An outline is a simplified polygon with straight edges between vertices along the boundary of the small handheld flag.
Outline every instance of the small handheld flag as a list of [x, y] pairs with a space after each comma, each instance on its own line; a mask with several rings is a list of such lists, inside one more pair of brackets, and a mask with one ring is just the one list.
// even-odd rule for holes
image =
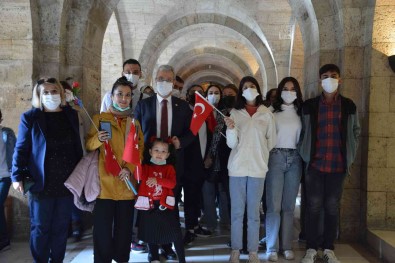
[[190, 126], [190, 129], [195, 136], [198, 132], [200, 128], [213, 110], [214, 109], [212, 105], [207, 102], [198, 92], [195, 92], [195, 102], [193, 114]]

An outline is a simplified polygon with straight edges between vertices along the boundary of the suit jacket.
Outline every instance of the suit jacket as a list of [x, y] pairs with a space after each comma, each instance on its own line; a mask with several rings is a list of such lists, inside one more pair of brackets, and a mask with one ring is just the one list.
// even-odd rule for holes
[[204, 156], [202, 158], [199, 133], [195, 136], [191, 144], [186, 148], [185, 153], [185, 169], [184, 182], [187, 181], [190, 183], [196, 183], [203, 182], [207, 178], [209, 170], [204, 167], [204, 161], [207, 156], [208, 155], [212, 140], [212, 134], [206, 124], [207, 138], [206, 150]]
[[[177, 186], [181, 183], [181, 179], [184, 171], [184, 149], [194, 140], [194, 136], [190, 130], [190, 125], [192, 113], [189, 107], [188, 103], [176, 97], [172, 96], [171, 100], [172, 102], [172, 124], [170, 134], [171, 137], [176, 135], [179, 139], [181, 144], [181, 149], [176, 151], [176, 164]], [[156, 116], [157, 94], [143, 100], [139, 101], [134, 111], [134, 117], [140, 122], [144, 136], [144, 140], [146, 145], [145, 149], [148, 151], [148, 142], [152, 136], [156, 136], [157, 132]], [[177, 188], [173, 193], [177, 194]], [[145, 157], [149, 158], [146, 154]]]
[[[44, 166], [46, 150], [46, 134], [47, 130], [45, 116], [44, 112], [40, 109], [34, 108], [22, 114], [20, 124], [18, 130], [18, 135], [13, 158], [11, 178], [13, 182], [23, 181], [24, 177], [31, 176], [35, 182], [30, 190], [33, 192], [38, 192], [44, 189], [44, 181], [45, 175]], [[66, 115], [75, 133], [74, 140], [76, 155], [79, 160], [82, 156], [82, 147], [79, 132], [79, 121], [77, 112], [70, 107], [68, 106], [62, 108]]]

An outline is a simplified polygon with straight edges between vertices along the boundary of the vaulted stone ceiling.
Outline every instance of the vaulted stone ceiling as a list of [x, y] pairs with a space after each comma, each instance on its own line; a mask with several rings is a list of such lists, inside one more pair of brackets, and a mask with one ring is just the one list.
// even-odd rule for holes
[[[256, 77], [262, 86], [263, 91], [275, 87], [280, 79], [293, 73], [303, 83], [303, 72], [300, 68], [303, 63], [303, 47], [300, 32], [288, 1], [284, 0], [251, 0], [245, 1], [239, 0], [222, 0], [218, 1], [204, 0], [169, 0], [165, 1], [129, 0], [120, 0], [117, 5], [106, 31], [103, 48], [102, 79], [103, 89], [108, 89], [112, 80], [107, 80], [103, 71], [109, 69], [109, 65], [118, 65], [122, 63], [121, 59], [136, 58], [141, 62], [146, 82], [150, 84], [159, 64], [171, 64], [179, 75], [186, 81], [186, 86], [197, 83], [214, 81], [223, 85], [230, 83], [237, 84], [244, 75], [251, 75]], [[293, 56], [292, 50], [296, 50], [297, 56]], [[121, 51], [122, 57], [115, 55]], [[119, 76], [120, 67], [116, 71]], [[117, 40], [116, 34], [120, 35]]]

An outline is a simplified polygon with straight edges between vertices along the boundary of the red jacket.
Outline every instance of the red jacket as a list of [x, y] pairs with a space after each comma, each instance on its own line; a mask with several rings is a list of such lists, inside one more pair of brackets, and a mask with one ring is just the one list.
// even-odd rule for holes
[[[153, 202], [155, 200], [159, 200], [161, 205], [165, 207], [170, 209], [174, 209], [175, 202], [174, 195], [172, 190], [176, 184], [176, 173], [174, 167], [171, 165], [157, 165], [153, 164], [147, 165], [146, 164], [142, 166], [142, 175], [141, 182], [139, 187], [138, 196], [143, 196], [148, 197], [151, 209], [154, 207]], [[157, 181], [157, 185], [155, 186], [149, 187], [146, 183], [149, 177], [155, 177]]]

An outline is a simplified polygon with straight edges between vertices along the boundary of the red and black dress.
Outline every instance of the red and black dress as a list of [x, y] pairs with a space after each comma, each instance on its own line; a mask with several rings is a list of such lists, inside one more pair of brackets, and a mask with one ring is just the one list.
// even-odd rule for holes
[[[142, 176], [138, 196], [146, 198], [149, 202], [148, 210], [141, 210], [139, 213], [139, 225], [138, 238], [148, 243], [161, 244], [165, 244], [173, 242], [177, 239], [181, 232], [179, 221], [178, 217], [174, 208], [175, 202], [174, 195], [172, 190], [176, 184], [176, 175], [174, 167], [171, 165], [157, 165], [150, 163], [152, 164], [142, 166]], [[157, 181], [156, 185], [150, 187], [146, 184], [149, 177], [155, 177]]]

